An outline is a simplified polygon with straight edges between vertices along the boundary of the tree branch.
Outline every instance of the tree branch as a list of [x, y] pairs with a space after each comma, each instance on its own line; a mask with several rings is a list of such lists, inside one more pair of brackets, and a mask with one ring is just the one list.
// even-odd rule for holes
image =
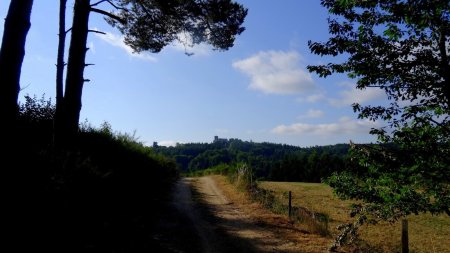
[[141, 1], [138, 1], [139, 6], [145, 11], [147, 15], [151, 16], [151, 14], [147, 8], [143, 5]]
[[104, 2], [107, 2], [116, 9], [119, 10], [125, 10], [127, 9], [118, 6], [113, 3], [112, 1], [108, 0], [103, 0], [99, 1], [89, 6], [93, 7], [98, 5]]
[[447, 105], [450, 106], [450, 70], [449, 61], [447, 53], [447, 42], [446, 29], [444, 25], [445, 24], [442, 24], [439, 29], [439, 38], [438, 45], [441, 56], [441, 61], [440, 65], [442, 74], [443, 72], [444, 84], [444, 94], [447, 100]]
[[96, 12], [103, 15], [107, 16], [118, 21], [123, 24], [127, 23], [125, 21], [125, 20], [113, 14], [103, 10], [95, 8], [90, 8], [91, 11]]
[[442, 128], [447, 134], [450, 134], [450, 130], [447, 125], [444, 125], [444, 124], [437, 121], [431, 118], [429, 120], [434, 123], [438, 126]]
[[89, 6], [93, 7], [98, 5], [104, 2], [108, 1], [109, 2], [108, 0], [103, 0], [99, 1]]
[[112, 1], [108, 0], [107, 1], [108, 3], [115, 8], [119, 10], [122, 10], [127, 11], [127, 9], [125, 8], [119, 7], [115, 5]]
[[88, 32], [98, 33], [101, 34], [106, 35], [106, 33], [101, 31], [93, 30], [89, 29]]

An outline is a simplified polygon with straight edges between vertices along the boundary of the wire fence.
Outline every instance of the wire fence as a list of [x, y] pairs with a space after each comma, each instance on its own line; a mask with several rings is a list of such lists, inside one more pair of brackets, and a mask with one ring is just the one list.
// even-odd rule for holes
[[276, 194], [272, 191], [256, 187], [251, 190], [251, 195], [254, 200], [262, 204], [266, 208], [277, 214], [287, 215], [292, 223], [299, 223], [305, 225], [310, 233], [320, 234], [321, 235], [326, 236], [330, 234], [329, 229], [329, 224], [330, 218], [328, 214], [317, 212], [308, 208], [296, 205], [293, 205], [295, 196], [294, 197], [291, 191], [280, 193], [282, 194]]

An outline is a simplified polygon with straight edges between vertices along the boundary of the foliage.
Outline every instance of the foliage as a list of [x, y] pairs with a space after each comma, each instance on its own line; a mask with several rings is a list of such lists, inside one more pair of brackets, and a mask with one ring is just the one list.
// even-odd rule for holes
[[26, 142], [29, 149], [33, 150], [35, 147], [37, 152], [42, 147], [49, 146], [52, 144], [53, 134], [53, 120], [55, 113], [55, 106], [50, 99], [47, 100], [43, 94], [39, 99], [35, 96], [26, 95], [24, 103], [19, 103], [19, 111], [17, 119], [17, 123], [15, 131], [18, 133], [15, 137], [14, 141], [18, 143]]
[[254, 177], [254, 174], [253, 169], [246, 164], [244, 163], [240, 163], [235, 165], [235, 169], [231, 171], [228, 175], [229, 180], [236, 185], [239, 189], [250, 192], [250, 193], [254, 191], [257, 187]]
[[328, 177], [331, 173], [343, 170], [345, 166], [345, 157], [340, 157], [334, 154], [332, 155], [328, 152], [324, 152], [319, 155], [317, 150], [314, 150], [310, 153], [300, 152], [288, 155], [285, 156], [280, 162], [277, 167], [273, 168], [271, 172], [270, 179], [276, 181], [292, 181], [315, 182], [321, 182], [322, 178]]
[[347, 61], [308, 67], [310, 71], [326, 77], [334, 73], [347, 73], [350, 78], [356, 79], [356, 89], [379, 88], [384, 90], [390, 103], [383, 106], [366, 106], [353, 103], [353, 108], [360, 118], [385, 121], [387, 126], [377, 129], [372, 129], [371, 133], [377, 135], [380, 142], [388, 145], [354, 145], [352, 149], [353, 166], [341, 173], [335, 173], [328, 181], [340, 197], [362, 200], [362, 204], [355, 206], [354, 213], [357, 220], [355, 228], [365, 221], [388, 220], [394, 221], [403, 216], [425, 212], [450, 214], [450, 188], [449, 184], [450, 166], [450, 106], [450, 50], [449, 46], [450, 22], [450, 5], [448, 0], [395, 1], [391, 0], [322, 0], [321, 4], [328, 9], [331, 15], [329, 21], [329, 31], [332, 37], [325, 43], [309, 42], [310, 49], [314, 54], [335, 56], [344, 55]]
[[235, 166], [234, 165], [224, 164], [219, 164], [219, 165], [208, 168], [209, 169], [192, 171], [185, 173], [186, 176], [195, 177], [210, 175], [223, 175], [225, 176], [230, 174], [235, 170]]
[[[125, 35], [125, 43], [132, 47], [136, 52], [147, 50], [155, 53], [160, 51], [164, 47], [176, 40], [178, 40], [186, 46], [192, 46], [196, 44], [205, 43], [212, 45], [216, 49], [226, 50], [233, 46], [236, 35], [240, 34], [246, 29], [241, 26], [247, 14], [247, 10], [241, 5], [230, 0], [214, 1], [200, 1], [196, 0], [182, 1], [152, 0], [141, 1], [129, 0], [118, 0], [117, 5], [119, 11], [116, 15], [122, 19], [108, 18], [107, 22], [116, 27]], [[185, 37], [180, 37], [182, 33]]]
[[184, 172], [190, 172], [194, 174], [201, 174], [203, 170], [209, 170], [223, 164], [227, 164], [231, 165], [239, 163], [245, 163], [254, 169], [255, 178], [264, 178], [279, 181], [296, 181], [319, 182], [323, 178], [329, 176], [334, 171], [342, 170], [345, 165], [346, 155], [350, 145], [342, 144], [327, 146], [304, 148], [286, 145], [267, 143], [257, 143], [244, 141], [237, 139], [231, 139], [224, 142], [179, 144], [174, 147], [162, 147], [158, 146], [154, 147], [155, 152], [166, 155], [175, 159], [180, 170]]
[[[10, 241], [18, 249], [43, 249], [47, 252], [83, 252], [87, 251], [104, 252], [122, 251], [127, 252], [145, 251], [158, 249], [158, 243], [148, 238], [160, 214], [162, 206], [169, 197], [172, 183], [177, 177], [175, 162], [159, 154], [155, 154], [151, 149], [138, 142], [134, 135], [114, 132], [110, 124], [106, 123], [97, 128], [85, 123], [80, 131], [76, 147], [69, 151], [54, 150], [52, 143], [53, 118], [55, 107], [50, 101], [27, 96], [25, 102], [21, 104], [18, 125], [19, 134], [14, 146], [4, 147], [1, 159], [3, 171], [2, 177], [8, 181], [1, 184], [8, 190], [8, 198], [5, 203], [5, 211], [13, 224], [6, 226], [12, 239], [20, 241]], [[27, 244], [19, 243], [27, 240]]]
[[67, 153], [57, 154], [56, 166], [61, 167], [55, 172], [59, 182], [58, 186], [63, 193], [62, 199], [68, 207], [64, 210], [69, 217], [76, 213], [70, 224], [68, 233], [74, 237], [69, 239], [69, 247], [80, 248], [86, 247], [88, 244], [97, 251], [106, 251], [110, 249], [126, 251], [138, 251], [154, 247], [144, 238], [158, 218], [160, 207], [169, 196], [172, 182], [178, 177], [174, 161], [154, 153], [147, 147], [138, 142], [132, 135], [115, 133], [107, 122], [99, 128], [94, 128], [89, 131], [81, 132], [78, 137], [77, 150]]
[[39, 99], [35, 96], [32, 97], [26, 94], [25, 99], [25, 103], [19, 103], [19, 118], [26, 121], [31, 122], [49, 121], [53, 120], [55, 112], [55, 106], [50, 99], [46, 100], [44, 95]]
[[189, 162], [189, 166], [190, 170], [201, 170], [209, 168], [214, 166], [218, 164], [226, 163], [230, 163], [232, 161], [231, 157], [232, 157], [228, 150], [226, 149], [217, 149], [213, 150], [207, 150], [202, 153], [198, 155]]

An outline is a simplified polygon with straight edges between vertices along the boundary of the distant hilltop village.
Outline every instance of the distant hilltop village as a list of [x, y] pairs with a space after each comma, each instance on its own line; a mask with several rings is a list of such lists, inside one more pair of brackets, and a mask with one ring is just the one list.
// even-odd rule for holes
[[[212, 143], [216, 143], [225, 144], [229, 143], [230, 140], [225, 138], [219, 138], [218, 136], [214, 136], [214, 139]], [[159, 147], [158, 142], [153, 142], [153, 143], [152, 147], [155, 148]], [[177, 144], [178, 146], [178, 143]]]
[[228, 143], [229, 140], [225, 138], [219, 138], [218, 136], [214, 136], [213, 144], [214, 143]]

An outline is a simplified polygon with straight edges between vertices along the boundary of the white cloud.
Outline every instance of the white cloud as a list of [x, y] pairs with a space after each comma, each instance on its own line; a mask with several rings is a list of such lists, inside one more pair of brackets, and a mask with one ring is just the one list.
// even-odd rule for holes
[[344, 106], [348, 106], [355, 103], [363, 104], [372, 101], [381, 99], [385, 97], [385, 93], [382, 89], [376, 88], [369, 88], [362, 90], [356, 88], [356, 84], [346, 82], [339, 85], [346, 88], [346, 89], [339, 92], [339, 97], [341, 98], [335, 99], [329, 99], [329, 103], [333, 106], [339, 107]]
[[308, 92], [314, 90], [316, 87], [310, 74], [298, 65], [301, 57], [296, 51], [291, 51], [287, 52], [281, 51], [267, 51], [265, 52], [260, 52], [248, 58], [233, 62], [233, 67], [238, 70], [251, 77], [250, 88], [252, 89], [261, 91], [268, 94], [295, 94]]
[[319, 124], [313, 124], [297, 123], [290, 125], [280, 125], [272, 129], [271, 132], [277, 134], [283, 135], [287, 134], [298, 135], [305, 134], [309, 134], [321, 136], [326, 135], [356, 134], [368, 134], [371, 128], [375, 128], [379, 126], [376, 122], [374, 122], [367, 120], [354, 120], [347, 117], [342, 117], [337, 123]]
[[324, 112], [320, 110], [319, 110], [312, 109], [308, 110], [306, 114], [302, 115], [301, 114], [298, 118], [300, 119], [311, 118], [320, 118], [324, 116]]
[[306, 98], [306, 101], [312, 103], [318, 102], [325, 99], [325, 95], [323, 94], [313, 94], [315, 95], [311, 95]]
[[318, 93], [320, 94], [315, 94], [304, 97], [298, 98], [296, 101], [303, 103], [302, 102], [314, 103], [322, 101], [327, 99], [324, 93]]
[[111, 45], [122, 49], [123, 50], [131, 57], [143, 60], [152, 62], [156, 62], [157, 58], [153, 56], [148, 53], [143, 52], [141, 53], [134, 53], [132, 48], [125, 44], [124, 41], [124, 36], [113, 34], [114, 33], [98, 34], [96, 33], [95, 35], [102, 40]]

